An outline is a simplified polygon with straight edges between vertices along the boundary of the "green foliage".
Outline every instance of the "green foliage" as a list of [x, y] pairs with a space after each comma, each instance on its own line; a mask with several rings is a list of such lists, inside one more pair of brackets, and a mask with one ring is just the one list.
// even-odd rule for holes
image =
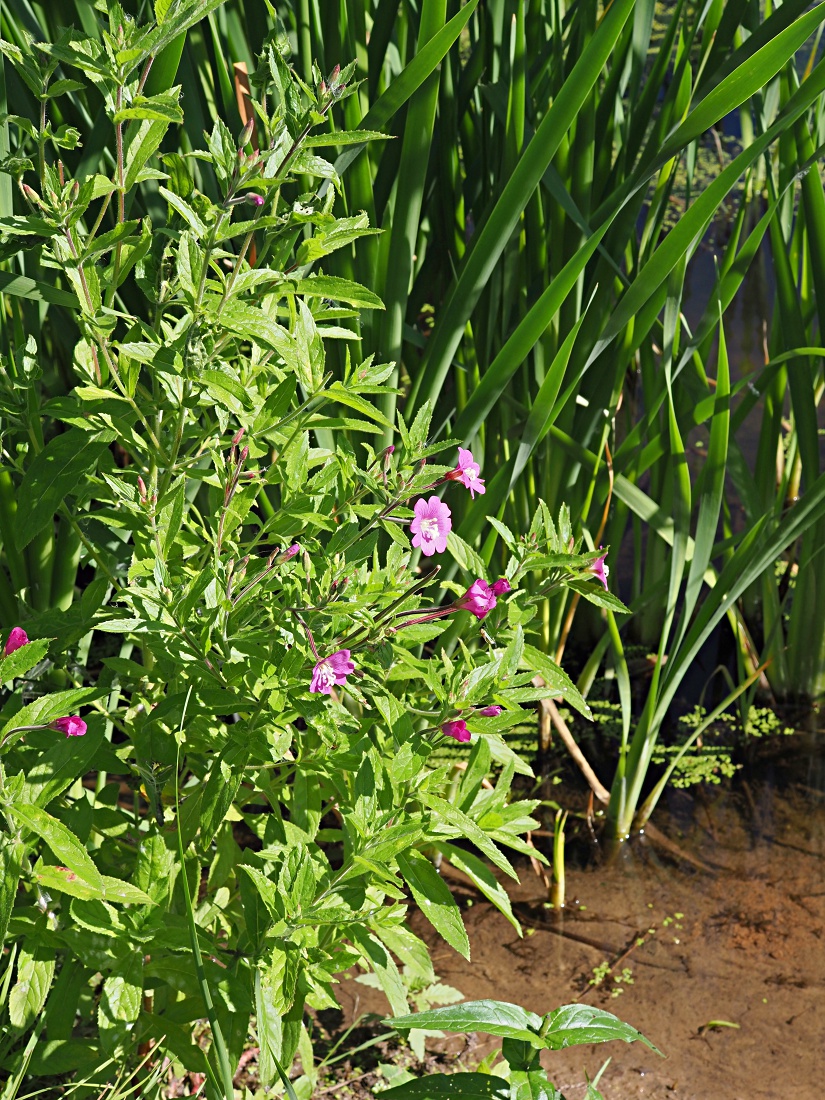
[[[499, 1097], [540, 1098], [544, 1100], [555, 1100], [561, 1096], [540, 1064], [539, 1057], [543, 1049], [554, 1051], [578, 1045], [620, 1040], [628, 1043], [640, 1041], [659, 1054], [658, 1049], [635, 1029], [604, 1010], [581, 1004], [563, 1006], [541, 1017], [512, 1004], [497, 1001], [485, 1000], [446, 1007], [386, 1021], [399, 1029], [412, 1026], [414, 1021], [420, 1026], [462, 1033], [477, 1032], [503, 1037], [501, 1053], [508, 1068], [496, 1067], [495, 1073], [485, 1072], [430, 1075], [395, 1086], [386, 1093], [395, 1100], [423, 1100], [427, 1097], [456, 1097], [462, 1100], [482, 1100]], [[593, 1086], [589, 1086], [589, 1096], [600, 1096]]]
[[[335, 213], [340, 173], [314, 151], [351, 93], [352, 66], [306, 83], [288, 67], [277, 31], [268, 37], [255, 75], [257, 150], [248, 125], [237, 139], [220, 117], [185, 155], [163, 151], [174, 126], [187, 127], [180, 84], [151, 91], [149, 61], [215, 4], [158, 5], [157, 24], [142, 27], [112, 2], [99, 38], [73, 31], [38, 49], [25, 42], [4, 54], [30, 93], [56, 113], [65, 96], [101, 98], [100, 126], [78, 128], [85, 145], [110, 137], [111, 162], [69, 165], [53, 159], [51, 122], [17, 126], [36, 178], [19, 189], [20, 211], [0, 220], [5, 256], [30, 248], [72, 299], [60, 393], [44, 369], [49, 340], [24, 311], [11, 333], [2, 393], [1, 584], [13, 622], [32, 639], [2, 659], [0, 843], [8, 1023], [0, 1063], [14, 1079], [137, 1064], [150, 1047], [208, 1078], [211, 1095], [228, 1097], [252, 1015], [256, 1020], [262, 1086], [276, 1085], [299, 1051], [307, 1091], [315, 1078], [304, 1010], [335, 1007], [338, 976], [357, 965], [373, 975], [396, 1015], [407, 1013], [410, 995], [438, 1003], [437, 980], [425, 946], [405, 924], [409, 894], [444, 939], [468, 957], [469, 942], [457, 903], [432, 863], [433, 854], [455, 861], [514, 925], [510, 902], [484, 860], [515, 878], [507, 852], [524, 853], [535, 805], [510, 789], [516, 772], [532, 774], [501, 737], [531, 703], [551, 693], [588, 712], [576, 686], [538, 644], [536, 611], [549, 593], [574, 585], [587, 598], [603, 601], [591, 553], [574, 537], [568, 513], [539, 503], [522, 534], [503, 533], [510, 550], [497, 600], [484, 579], [488, 567], [473, 547], [451, 533], [446, 550], [452, 577], [421, 563], [406, 531], [414, 501], [440, 490], [451, 503], [461, 498], [454, 440], [438, 438], [430, 406], [389, 420], [378, 404], [392, 394], [392, 366], [359, 355], [354, 326], [383, 303], [370, 288], [329, 268], [329, 257], [367, 245], [374, 230], [364, 212]], [[434, 753], [451, 727], [471, 740], [464, 776]], [[467, 614], [471, 581], [482, 588], [483, 608]], [[207, 1050], [194, 1041], [193, 1024], [207, 1018]], [[328, 368], [328, 349], [343, 346], [339, 372]], [[483, 785], [494, 760], [501, 767], [493, 787]], [[458, 648], [440, 644], [449, 625]], [[34, 1051], [44, 1026], [50, 1042]]]

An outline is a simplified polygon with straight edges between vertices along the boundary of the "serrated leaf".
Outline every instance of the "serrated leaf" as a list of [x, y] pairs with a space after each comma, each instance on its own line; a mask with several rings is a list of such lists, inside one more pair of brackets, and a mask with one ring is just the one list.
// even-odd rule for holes
[[450, 531], [447, 538], [448, 550], [461, 569], [475, 578], [485, 579], [486, 567], [479, 554], [454, 531]]
[[425, 790], [419, 797], [424, 804], [441, 816], [446, 823], [458, 831], [460, 836], [474, 844], [493, 864], [517, 882], [519, 878], [504, 854], [499, 851], [491, 840], [475, 822], [460, 809], [444, 799]]
[[597, 580], [592, 581], [582, 580], [568, 580], [567, 586], [580, 594], [584, 598], [594, 605], [608, 609], [617, 613], [630, 614], [630, 609], [616, 596], [611, 592], [605, 589]]
[[67, 867], [51, 865], [45, 865], [40, 863], [34, 871], [34, 879], [46, 892], [57, 891], [82, 900], [102, 900], [104, 891], [103, 886], [97, 888], [78, 878], [76, 874]]
[[48, 650], [50, 639], [37, 639], [31, 641], [0, 660], [0, 682], [8, 683], [15, 678], [23, 675], [36, 665], [45, 655]]
[[523, 660], [527, 667], [541, 676], [547, 686], [588, 719], [592, 720], [592, 714], [589, 707], [580, 693], [567, 675], [553, 659], [532, 645], [525, 644]]
[[141, 905], [151, 905], [155, 904], [150, 896], [142, 890], [132, 884], [116, 878], [103, 875], [101, 877], [103, 885], [103, 897], [104, 901]]
[[546, 1073], [540, 1069], [514, 1070], [510, 1073], [511, 1089], [509, 1100], [565, 1100], [562, 1095], [549, 1080]]
[[508, 1083], [497, 1076], [490, 1074], [458, 1072], [450, 1074], [430, 1074], [383, 1091], [380, 1095], [391, 1100], [438, 1100], [443, 1097], [458, 1100], [509, 1100], [510, 1090]]
[[480, 1032], [525, 1041], [536, 1047], [543, 1045], [538, 1033], [542, 1023], [541, 1017], [515, 1004], [486, 999], [448, 1006], [394, 1019], [385, 1019], [385, 1023], [397, 1028], [413, 1028], [434, 1029], [465, 1033]]
[[549, 1021], [544, 1034], [543, 1044], [553, 1051], [576, 1045], [590, 1044], [616, 1040], [627, 1042], [641, 1041], [653, 1051], [661, 1055], [661, 1051], [635, 1028], [602, 1009], [580, 1004], [571, 1004], [559, 1008], [550, 1014]]
[[18, 956], [17, 979], [9, 995], [8, 1007], [10, 1024], [16, 1029], [23, 1030], [31, 1027], [43, 1007], [53, 979], [56, 957], [54, 952], [44, 947], [35, 947], [33, 952], [23, 945]]
[[521, 927], [513, 914], [511, 904], [508, 894], [484, 862], [470, 852], [466, 852], [449, 844], [439, 843], [439, 848], [446, 859], [459, 871], [467, 875], [476, 887], [505, 917], [512, 925], [520, 937], [524, 936]]
[[358, 283], [338, 276], [314, 275], [308, 278], [299, 280], [295, 285], [296, 292], [306, 297], [320, 297], [350, 304], [359, 308], [376, 309], [385, 309], [384, 305], [380, 298], [370, 290]]
[[48, 846], [52, 852], [69, 870], [68, 878], [73, 874], [97, 892], [98, 897], [103, 895], [103, 883], [100, 873], [83, 845], [64, 824], [38, 807], [28, 805], [12, 803], [7, 808], [19, 823], [38, 835]]
[[[452, 947], [469, 960], [470, 956], [470, 945], [456, 901], [430, 861], [419, 852], [412, 850], [396, 856], [400, 871], [422, 912], [440, 934]], [[426, 1027], [430, 1025], [414, 1023], [408, 1026]]]
[[107, 447], [109, 439], [99, 437], [77, 428], [73, 428], [53, 438], [34, 459], [25, 474], [17, 495], [18, 507], [16, 526], [17, 547], [22, 550], [50, 521], [63, 501], [81, 485], [96, 466], [98, 457]]
[[20, 802], [45, 808], [51, 800], [60, 794], [80, 776], [90, 770], [94, 758], [104, 739], [104, 722], [100, 719], [91, 721], [84, 737], [60, 737], [27, 771]]

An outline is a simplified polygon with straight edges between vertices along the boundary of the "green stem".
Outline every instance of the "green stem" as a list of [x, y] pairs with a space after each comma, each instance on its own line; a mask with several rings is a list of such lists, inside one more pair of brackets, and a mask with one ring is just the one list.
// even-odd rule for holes
[[178, 743], [176, 757], [175, 790], [176, 831], [181, 869], [181, 876], [192, 954], [198, 981], [212, 1032], [213, 1041], [217, 1054], [221, 1082], [219, 1082], [207, 1057], [206, 1062], [216, 1088], [223, 1087], [224, 1100], [234, 1100], [233, 1077], [228, 1050], [213, 1002], [210, 988], [206, 976], [200, 949], [192, 899], [188, 881], [180, 822], [179, 783], [180, 759], [180, 743]]

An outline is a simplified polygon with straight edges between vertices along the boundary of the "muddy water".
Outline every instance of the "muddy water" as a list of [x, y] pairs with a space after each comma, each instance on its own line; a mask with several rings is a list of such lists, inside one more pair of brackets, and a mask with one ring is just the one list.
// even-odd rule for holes
[[[444, 869], [464, 912], [472, 947], [471, 967], [438, 939], [418, 914], [413, 927], [431, 943], [439, 976], [470, 999], [490, 997], [517, 1002], [539, 1013], [578, 999], [601, 1006], [634, 1024], [666, 1054], [663, 1059], [641, 1046], [616, 1043], [547, 1055], [547, 1069], [568, 1100], [584, 1097], [584, 1070], [593, 1078], [606, 1058], [612, 1058], [599, 1084], [607, 1100], [647, 1097], [659, 1100], [822, 1100], [825, 1088], [825, 795], [805, 782], [805, 770], [779, 794], [766, 779], [740, 783], [734, 789], [705, 791], [700, 799], [674, 790], [655, 818], [662, 835], [705, 868], [676, 860], [671, 850], [647, 839], [628, 846], [615, 866], [568, 871], [568, 906], [561, 920], [552, 921], [542, 883], [526, 868], [511, 897], [526, 934], [523, 939], [449, 867]], [[433, 1043], [453, 1054], [455, 1068], [471, 1068], [495, 1041], [453, 1037]], [[349, 983], [341, 997], [349, 1011], [385, 1010], [371, 990]], [[605, 962], [613, 968], [599, 985], [592, 985]]]

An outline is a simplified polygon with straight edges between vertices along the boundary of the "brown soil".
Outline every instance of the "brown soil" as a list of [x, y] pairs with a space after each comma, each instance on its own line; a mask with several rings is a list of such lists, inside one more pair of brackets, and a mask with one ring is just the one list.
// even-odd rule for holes
[[[675, 859], [671, 850], [644, 838], [626, 846], [614, 865], [567, 872], [567, 908], [558, 917], [545, 907], [546, 889], [528, 868], [510, 894], [526, 935], [521, 940], [507, 922], [447, 867], [445, 872], [463, 909], [472, 947], [471, 966], [437, 937], [419, 913], [413, 919], [414, 929], [431, 943], [438, 976], [470, 999], [491, 998], [515, 1002], [539, 1013], [578, 999], [597, 1004], [633, 1024], [666, 1054], [663, 1060], [639, 1043], [577, 1048], [546, 1055], [551, 1078], [570, 1100], [584, 1097], [584, 1071], [592, 1078], [609, 1056], [611, 1060], [599, 1083], [606, 1100], [646, 1097], [658, 1100], [821, 1100], [825, 1053], [825, 797], [796, 786], [777, 798], [769, 786], [742, 784], [739, 795], [723, 789], [697, 799], [675, 790], [655, 821], [673, 844], [714, 869], [707, 872]], [[491, 1038], [453, 1036], [429, 1043], [449, 1068], [471, 1068], [498, 1043]], [[341, 987], [341, 1002], [350, 1021], [362, 1013], [387, 1011], [380, 993], [350, 981]], [[594, 970], [606, 962], [613, 968], [600, 985], [592, 985]]]

